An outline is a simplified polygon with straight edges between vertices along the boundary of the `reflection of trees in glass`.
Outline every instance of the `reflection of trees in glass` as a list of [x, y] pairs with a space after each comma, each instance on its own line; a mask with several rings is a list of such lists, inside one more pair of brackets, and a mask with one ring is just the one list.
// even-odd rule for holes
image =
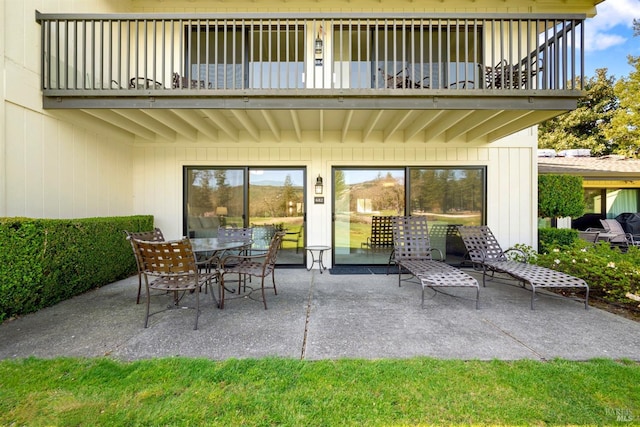
[[187, 177], [191, 189], [188, 193], [189, 198], [188, 203], [191, 210], [191, 214], [196, 215], [201, 215], [209, 211], [213, 210], [212, 189], [210, 185], [211, 171], [209, 170], [188, 170]]
[[343, 170], [334, 170], [334, 179], [333, 188], [335, 196], [335, 210], [338, 212], [344, 212], [349, 211], [349, 198], [350, 192], [348, 187], [345, 181], [345, 174]]
[[217, 206], [227, 206], [230, 199], [230, 188], [226, 181], [226, 170], [220, 169], [214, 170], [214, 174], [216, 185], [216, 190]]
[[478, 212], [482, 209], [483, 198], [482, 171], [470, 169], [411, 169], [411, 210], [435, 213]]
[[281, 207], [284, 214], [283, 216], [292, 216], [296, 214], [296, 207], [298, 200], [298, 196], [293, 184], [290, 174], [287, 174], [283, 185], [282, 192], [282, 203]]

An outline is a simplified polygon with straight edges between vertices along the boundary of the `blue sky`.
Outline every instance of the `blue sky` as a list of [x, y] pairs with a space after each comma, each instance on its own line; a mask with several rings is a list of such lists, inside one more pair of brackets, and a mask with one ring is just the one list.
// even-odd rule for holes
[[595, 18], [588, 19], [585, 25], [585, 75], [591, 77], [595, 75], [595, 68], [609, 68], [608, 76], [627, 77], [632, 70], [627, 61], [627, 55], [640, 56], [640, 36], [633, 37], [633, 18], [640, 19], [640, 0], [607, 0], [596, 7], [598, 12]]

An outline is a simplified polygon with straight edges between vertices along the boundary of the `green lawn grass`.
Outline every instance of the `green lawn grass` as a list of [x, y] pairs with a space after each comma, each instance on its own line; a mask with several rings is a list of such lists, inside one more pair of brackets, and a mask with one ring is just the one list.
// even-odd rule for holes
[[104, 358], [43, 360], [31, 359], [0, 361], [0, 425], [225, 425], [290, 425], [301, 426], [364, 425], [368, 426], [409, 425], [568, 425], [637, 425], [640, 421], [640, 364], [628, 361], [596, 360], [582, 362], [556, 360], [545, 362], [530, 361], [467, 361], [420, 358], [404, 360], [340, 360], [304, 361], [276, 358], [215, 361], [199, 359], [171, 358], [147, 360], [125, 363]]

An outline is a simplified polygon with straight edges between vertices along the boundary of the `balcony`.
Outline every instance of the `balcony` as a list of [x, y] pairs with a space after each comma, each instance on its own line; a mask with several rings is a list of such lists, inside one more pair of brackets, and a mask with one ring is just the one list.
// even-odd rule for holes
[[[457, 111], [453, 124], [472, 115], [478, 124], [499, 117], [519, 124], [508, 129], [523, 128], [575, 107], [577, 98], [582, 95], [583, 67], [582, 51], [576, 48], [582, 43], [584, 15], [490, 15], [462, 14], [452, 15], [312, 14], [246, 15], [206, 14], [200, 15], [120, 14], [100, 15], [78, 14], [36, 14], [36, 21], [41, 24], [41, 85], [44, 109], [82, 109], [104, 120], [104, 114], [90, 110], [165, 109], [175, 111], [183, 109], [207, 110], [245, 111], [224, 120], [228, 128], [229, 120], [246, 129], [239, 121], [250, 111], [299, 114], [306, 110], [335, 111], [342, 117], [369, 111], [359, 122], [370, 123], [372, 111], [434, 111], [427, 119], [448, 111]], [[293, 119], [290, 126], [300, 135], [301, 119]], [[484, 126], [499, 137], [494, 128]]]

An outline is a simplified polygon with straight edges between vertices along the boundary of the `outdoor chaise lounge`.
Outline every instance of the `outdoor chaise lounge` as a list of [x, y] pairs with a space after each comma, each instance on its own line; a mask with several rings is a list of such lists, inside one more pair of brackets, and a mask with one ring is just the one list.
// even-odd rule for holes
[[395, 261], [398, 267], [398, 284], [401, 285], [401, 275], [403, 268], [408, 271], [419, 280], [422, 287], [422, 309], [424, 305], [425, 288], [431, 288], [437, 291], [436, 288], [457, 287], [471, 287], [476, 289], [476, 310], [479, 303], [479, 285], [476, 279], [460, 270], [441, 261], [433, 260], [426, 218], [418, 216], [399, 216], [393, 218], [393, 232]]
[[527, 283], [532, 287], [531, 309], [533, 309], [537, 288], [583, 288], [586, 292], [584, 301], [585, 309], [588, 308], [589, 287], [585, 281], [579, 278], [557, 271], [548, 268], [527, 263], [508, 259], [506, 253], [514, 249], [503, 251], [488, 226], [460, 226], [459, 231], [468, 253], [469, 258], [474, 265], [483, 269], [483, 286], [485, 286], [487, 273], [504, 273], [522, 282], [523, 286]]

